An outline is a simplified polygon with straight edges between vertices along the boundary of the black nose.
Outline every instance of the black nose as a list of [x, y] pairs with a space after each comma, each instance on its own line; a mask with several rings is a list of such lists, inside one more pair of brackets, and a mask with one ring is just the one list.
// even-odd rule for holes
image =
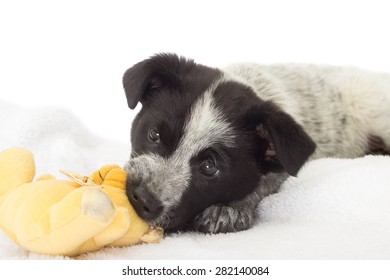
[[129, 200], [132, 205], [139, 216], [144, 219], [149, 221], [157, 217], [161, 212], [163, 208], [160, 202], [152, 195], [142, 185], [135, 188], [132, 192], [128, 193]]

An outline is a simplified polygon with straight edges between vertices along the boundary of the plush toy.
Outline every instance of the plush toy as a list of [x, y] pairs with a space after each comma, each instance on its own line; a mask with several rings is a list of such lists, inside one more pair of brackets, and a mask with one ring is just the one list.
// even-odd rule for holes
[[137, 244], [143, 242], [159, 242], [163, 235], [162, 229], [150, 226], [139, 217], [130, 204], [125, 193], [126, 172], [117, 165], [108, 165], [95, 172], [89, 177], [84, 177], [68, 172], [64, 172], [73, 181], [59, 180], [50, 175], [45, 175], [32, 182], [35, 175], [35, 165], [33, 156], [30, 152], [20, 148], [12, 148], [0, 153], [0, 228], [15, 242], [24, 248], [33, 252], [54, 255], [74, 256], [83, 253], [97, 250], [105, 246], [125, 246]]

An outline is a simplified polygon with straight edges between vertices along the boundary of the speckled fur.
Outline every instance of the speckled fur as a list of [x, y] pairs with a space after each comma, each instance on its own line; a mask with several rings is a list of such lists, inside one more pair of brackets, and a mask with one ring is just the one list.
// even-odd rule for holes
[[[256, 221], [256, 207], [264, 197], [276, 192], [289, 174], [296, 175], [299, 169], [307, 160], [325, 157], [352, 158], [362, 156], [378, 148], [390, 152], [390, 75], [360, 70], [355, 68], [297, 64], [273, 65], [238, 64], [222, 69], [211, 68], [172, 54], [160, 54], [138, 63], [125, 72], [123, 82], [128, 104], [132, 110], [140, 101], [144, 106], [132, 125], [133, 156], [127, 167], [128, 172], [127, 193], [130, 199], [139, 200], [134, 195], [137, 190], [146, 190], [146, 204], [138, 204], [138, 210], [152, 224], [165, 226], [168, 231], [188, 228], [210, 233], [246, 230]], [[206, 176], [200, 169], [201, 164], [209, 161], [210, 154], [214, 156], [213, 161], [218, 163], [219, 171], [216, 176]], [[148, 137], [148, 130], [161, 129], [161, 141], [157, 144]], [[148, 204], [158, 206], [151, 216], [143, 210]]]
[[291, 64], [283, 65], [265, 65], [244, 64], [230, 66], [226, 70], [232, 78], [251, 86], [261, 99], [273, 101], [277, 104], [303, 126], [305, 130], [317, 144], [317, 149], [312, 158], [317, 158], [327, 156], [336, 156], [341, 158], [363, 156], [367, 151], [367, 146], [369, 135], [373, 135], [381, 137], [389, 149], [390, 145], [390, 75], [366, 71], [351, 67], [340, 67], [317, 65]]

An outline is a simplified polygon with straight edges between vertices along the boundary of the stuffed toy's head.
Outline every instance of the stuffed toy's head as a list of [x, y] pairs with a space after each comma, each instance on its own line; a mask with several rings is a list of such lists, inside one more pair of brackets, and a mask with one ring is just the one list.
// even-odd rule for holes
[[0, 228], [16, 243], [28, 250], [38, 253], [56, 255], [74, 256], [83, 253], [97, 250], [105, 246], [127, 246], [145, 242], [159, 242], [163, 235], [162, 229], [151, 227], [138, 216], [129, 202], [125, 193], [126, 172], [117, 165], [107, 165], [95, 172], [90, 177], [78, 175], [70, 172], [64, 172], [71, 180], [59, 180], [50, 175], [45, 175], [33, 181], [35, 174], [35, 165], [33, 156], [30, 152], [20, 148], [12, 148], [0, 153]]

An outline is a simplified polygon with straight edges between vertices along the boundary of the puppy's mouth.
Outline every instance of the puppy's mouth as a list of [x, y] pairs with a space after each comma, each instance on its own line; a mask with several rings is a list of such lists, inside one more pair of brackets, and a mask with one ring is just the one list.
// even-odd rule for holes
[[165, 230], [170, 230], [176, 222], [177, 218], [173, 213], [164, 213], [160, 215], [160, 216], [153, 220], [149, 221], [150, 225], [155, 226], [157, 226], [162, 228]]
[[156, 218], [148, 222], [149, 224], [153, 226], [157, 226], [162, 228], [167, 232], [175, 232], [179, 230], [186, 229], [187, 225], [187, 223], [178, 213], [175, 209], [171, 209], [169, 210], [164, 212]]
[[[167, 231], [172, 230], [178, 228], [181, 224], [181, 220], [178, 216], [177, 211], [170, 207], [166, 205], [163, 206], [162, 203], [156, 200], [154, 203], [154, 205], [158, 204], [159, 206], [155, 209], [149, 204], [145, 203], [150, 200], [142, 196], [141, 192], [136, 192], [131, 184], [127, 186], [126, 194], [130, 203], [133, 207], [135, 211], [141, 219], [148, 223], [152, 226], [160, 227]], [[143, 191], [145, 190], [139, 189]]]
[[157, 168], [152, 158], [145, 156], [139, 156], [128, 163], [125, 168], [127, 172], [126, 189], [126, 194], [130, 203], [133, 207], [138, 215], [146, 222], [153, 226], [157, 226], [169, 231], [175, 231], [184, 228], [187, 221], [188, 221], [190, 212], [180, 199], [180, 188], [178, 189], [177, 185], [184, 185], [186, 182], [180, 184], [180, 177], [178, 182], [171, 173], [167, 174], [163, 172], [167, 168]]

